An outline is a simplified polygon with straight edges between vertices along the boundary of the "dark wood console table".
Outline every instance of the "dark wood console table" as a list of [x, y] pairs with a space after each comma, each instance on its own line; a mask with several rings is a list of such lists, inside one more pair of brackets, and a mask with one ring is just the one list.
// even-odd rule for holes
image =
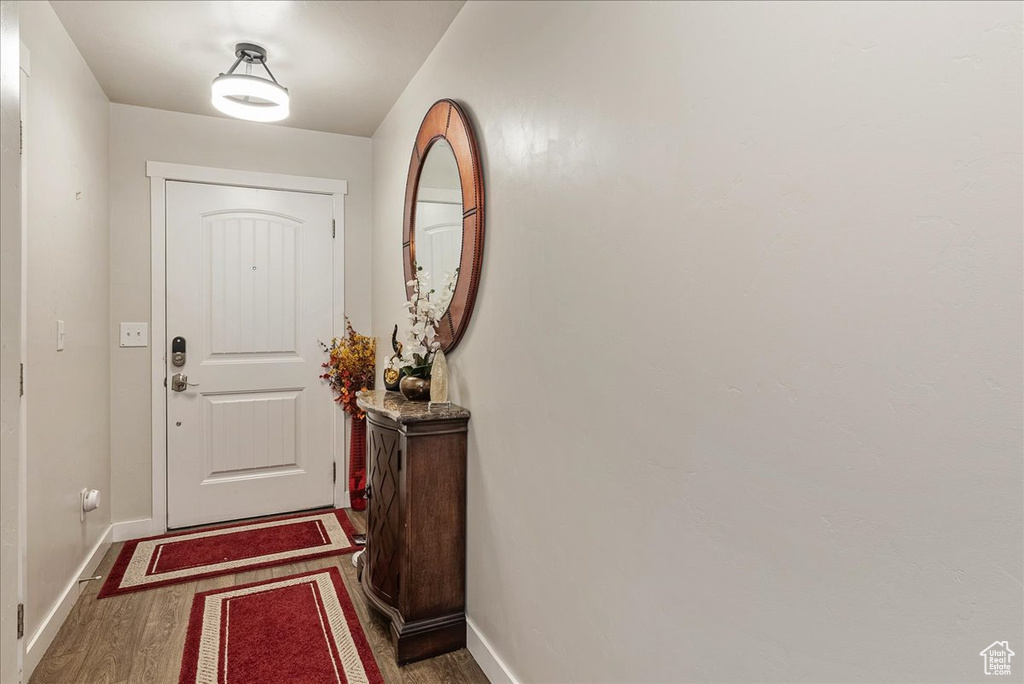
[[388, 618], [399, 665], [462, 648], [466, 644], [465, 595], [466, 476], [469, 411], [457, 406], [429, 408], [426, 402], [409, 402], [399, 393], [377, 390], [358, 393], [357, 403], [367, 414], [367, 535], [365, 551], [359, 559], [360, 583], [369, 603]]

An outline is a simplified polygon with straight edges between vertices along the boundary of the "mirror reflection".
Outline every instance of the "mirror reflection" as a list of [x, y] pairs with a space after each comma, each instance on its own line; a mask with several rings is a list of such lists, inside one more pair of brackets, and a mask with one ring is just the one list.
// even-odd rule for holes
[[463, 207], [459, 171], [454, 153], [447, 140], [441, 138], [434, 142], [429, 149], [421, 171], [418, 185], [414, 232], [414, 256], [417, 266], [427, 273], [429, 287], [450, 300], [458, 275], [461, 257], [463, 228]]

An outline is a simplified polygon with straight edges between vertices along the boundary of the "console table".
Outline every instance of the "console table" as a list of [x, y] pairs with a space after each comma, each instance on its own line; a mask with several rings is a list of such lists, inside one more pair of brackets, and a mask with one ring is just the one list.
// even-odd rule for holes
[[465, 605], [466, 456], [469, 411], [458, 406], [428, 407], [427, 402], [410, 402], [398, 393], [373, 390], [358, 393], [357, 405], [367, 413], [367, 534], [365, 552], [360, 556], [358, 568], [360, 583], [369, 603], [388, 618], [399, 665], [462, 648], [466, 644]]

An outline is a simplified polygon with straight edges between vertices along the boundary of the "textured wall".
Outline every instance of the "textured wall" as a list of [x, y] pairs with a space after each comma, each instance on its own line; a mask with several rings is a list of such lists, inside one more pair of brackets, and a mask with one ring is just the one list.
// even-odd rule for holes
[[[111, 235], [111, 298], [110, 331], [116, 337], [120, 321], [150, 321], [151, 261], [150, 232], [150, 181], [146, 174], [147, 160], [348, 180], [348, 192], [345, 202], [345, 308], [355, 327], [366, 331], [370, 322], [370, 264], [371, 146], [368, 138], [300, 130], [278, 126], [113, 104], [110, 123]], [[124, 349], [111, 347], [112, 407], [113, 519], [118, 522], [151, 517], [152, 466], [151, 429], [151, 349]]]
[[373, 322], [380, 339], [402, 318], [401, 223], [405, 176], [415, 132], [429, 104], [445, 96], [463, 101], [476, 121], [487, 172], [488, 233], [477, 311], [460, 347], [451, 355], [455, 400], [471, 408], [468, 613], [523, 682], [981, 681], [979, 651], [997, 638], [1022, 647], [1022, 589], [1022, 64], [1020, 3], [468, 3], [374, 136]]
[[[27, 574], [26, 635], [32, 636], [110, 523], [110, 429], [109, 302], [108, 163], [109, 102], [47, 2], [20, 3], [22, 39], [31, 53], [31, 76], [28, 80], [25, 143], [28, 193], [26, 402], [27, 406]], [[93, 487], [102, 491], [101, 507], [80, 521], [80, 490]], [[56, 351], [56, 320], [66, 323], [65, 351]]]

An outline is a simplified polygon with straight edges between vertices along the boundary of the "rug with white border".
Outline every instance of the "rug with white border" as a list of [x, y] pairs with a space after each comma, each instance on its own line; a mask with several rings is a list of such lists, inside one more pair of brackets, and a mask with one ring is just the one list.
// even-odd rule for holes
[[337, 567], [200, 593], [194, 597], [178, 684], [246, 684], [278, 682], [293, 684], [383, 684], [383, 680]]
[[354, 542], [355, 528], [342, 508], [172, 533], [126, 542], [98, 595], [101, 598], [227, 574], [234, 574], [256, 569], [355, 552], [361, 547]]

